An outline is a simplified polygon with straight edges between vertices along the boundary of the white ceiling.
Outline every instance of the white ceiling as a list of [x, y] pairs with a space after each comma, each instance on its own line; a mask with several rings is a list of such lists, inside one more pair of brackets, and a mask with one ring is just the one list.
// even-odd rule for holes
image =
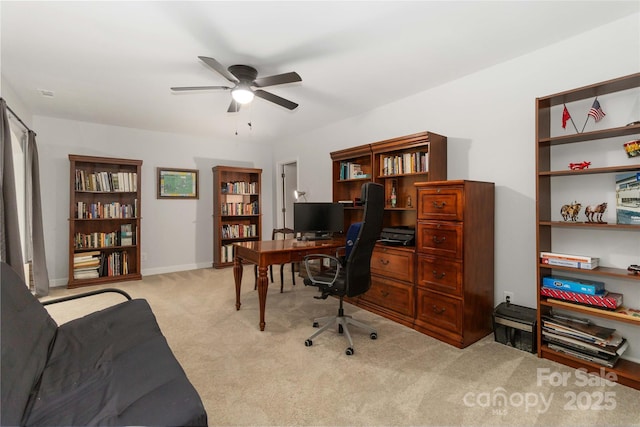
[[[120, 126], [206, 136], [215, 139], [272, 140], [314, 129], [458, 78], [640, 11], [640, 1], [357, 1], [319, 2], [299, 1], [61, 2], [4, 1], [0, 2], [1, 34], [1, 69], [3, 80], [34, 114]], [[211, 56], [224, 65], [247, 64], [257, 68], [260, 77], [294, 71], [299, 72], [303, 82], [267, 88], [270, 92], [301, 104], [293, 112], [259, 98], [238, 113], [226, 113], [231, 98], [229, 91], [172, 93], [171, 86], [228, 85], [228, 81], [201, 62], [197, 56]], [[54, 97], [43, 97], [41, 90], [53, 91]]]

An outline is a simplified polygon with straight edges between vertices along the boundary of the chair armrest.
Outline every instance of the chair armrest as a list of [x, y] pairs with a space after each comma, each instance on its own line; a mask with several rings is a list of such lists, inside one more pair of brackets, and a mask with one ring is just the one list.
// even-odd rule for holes
[[[317, 284], [330, 286], [334, 284], [340, 272], [342, 266], [341, 261], [338, 257], [333, 256], [324, 254], [311, 254], [304, 257], [304, 263], [308, 278], [314, 285]], [[317, 275], [312, 274], [312, 270], [310, 267], [310, 262], [319, 259], [323, 260], [326, 259], [330, 260], [330, 264], [335, 266], [335, 271], [333, 277], [330, 281], [324, 281], [319, 279]]]
[[45, 301], [41, 301], [42, 305], [44, 306], [48, 305], [82, 298], [105, 293], [117, 293], [122, 295], [128, 300], [132, 300], [132, 297], [127, 293], [119, 289], [113, 288], [104, 288], [106, 289], [101, 289], [78, 294]]

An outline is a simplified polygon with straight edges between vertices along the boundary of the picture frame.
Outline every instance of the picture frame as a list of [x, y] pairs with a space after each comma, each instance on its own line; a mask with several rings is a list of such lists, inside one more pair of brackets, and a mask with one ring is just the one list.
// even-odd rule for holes
[[169, 168], [167, 167], [157, 167], [157, 199], [199, 199], [199, 170], [195, 169]]

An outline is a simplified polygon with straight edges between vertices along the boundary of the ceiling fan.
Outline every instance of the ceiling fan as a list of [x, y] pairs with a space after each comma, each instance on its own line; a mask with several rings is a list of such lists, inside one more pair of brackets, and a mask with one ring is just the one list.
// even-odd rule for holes
[[251, 66], [243, 65], [233, 65], [226, 69], [216, 60], [209, 57], [199, 56], [198, 58], [231, 82], [235, 84], [233, 87], [223, 86], [170, 87], [172, 91], [213, 90], [231, 90], [232, 96], [232, 100], [227, 112], [238, 112], [242, 104], [246, 104], [252, 101], [255, 96], [277, 104], [290, 110], [297, 108], [298, 104], [261, 89], [252, 89], [302, 81], [301, 77], [295, 72], [285, 73], [261, 78], [257, 78], [258, 74], [257, 70]]

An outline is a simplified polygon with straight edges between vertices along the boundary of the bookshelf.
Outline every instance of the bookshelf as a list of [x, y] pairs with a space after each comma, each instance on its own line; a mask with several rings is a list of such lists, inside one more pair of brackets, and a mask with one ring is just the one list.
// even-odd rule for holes
[[[542, 324], [543, 317], [556, 310], [564, 310], [575, 316], [592, 316], [597, 325], [599, 320], [617, 322], [637, 329], [640, 325], [637, 319], [622, 316], [615, 312], [572, 303], [545, 296], [541, 292], [543, 278], [552, 275], [583, 275], [595, 281], [619, 280], [621, 293], [627, 293], [624, 301], [640, 283], [640, 277], [617, 265], [601, 265], [591, 270], [543, 264], [538, 257], [541, 252], [565, 252], [580, 253], [585, 241], [591, 245], [624, 245], [622, 238], [640, 235], [640, 226], [632, 224], [584, 222], [584, 209], [580, 214], [580, 221], [568, 222], [560, 218], [561, 203], [567, 203], [568, 198], [558, 197], [564, 186], [570, 188], [572, 201], [586, 184], [597, 197], [605, 197], [605, 193], [598, 189], [613, 187], [615, 173], [640, 173], [639, 157], [627, 158], [622, 149], [622, 142], [640, 137], [640, 126], [637, 122], [625, 125], [624, 120], [611, 114], [610, 119], [611, 127], [603, 128], [602, 123], [597, 130], [557, 135], [552, 122], [561, 114], [563, 103], [573, 110], [576, 103], [587, 106], [596, 97], [611, 95], [614, 100], [623, 100], [625, 92], [632, 91], [627, 97], [632, 100], [636, 99], [640, 82], [640, 73], [622, 77], [536, 99], [536, 222], [537, 232], [536, 237], [537, 293], [538, 325]], [[585, 369], [596, 374], [606, 371], [608, 375], [615, 374], [617, 381], [635, 389], [640, 389], [640, 363], [622, 358], [611, 368], [552, 348], [543, 335], [539, 327], [537, 332], [538, 356], [576, 368]], [[592, 167], [580, 170], [566, 169], [566, 149], [571, 149], [571, 158], [580, 157], [599, 149], [597, 159]], [[638, 308], [630, 297], [630, 307]], [[615, 203], [610, 203], [609, 209], [616, 209]], [[563, 245], [563, 250], [555, 249]]]
[[[361, 220], [364, 208], [358, 205], [357, 199], [361, 197], [361, 185], [371, 180], [385, 186], [384, 227], [416, 227], [418, 205], [416, 183], [447, 180], [447, 137], [431, 132], [421, 132], [413, 134], [345, 149], [331, 153], [332, 164], [333, 202], [345, 202], [345, 231], [350, 224]], [[370, 290], [359, 297], [348, 299], [351, 303], [409, 327], [414, 327], [416, 319], [415, 284], [415, 272], [417, 259], [415, 246], [387, 246], [378, 243], [371, 258], [372, 285]], [[347, 174], [348, 170], [356, 170], [356, 174]]]
[[213, 240], [214, 248], [213, 252], [214, 256], [213, 263], [213, 268], [223, 268], [233, 265], [233, 253], [232, 246], [234, 242], [249, 241], [260, 241], [262, 229], [261, 225], [262, 219], [261, 208], [261, 169], [224, 166], [217, 166], [213, 169], [213, 185], [214, 191], [213, 214], [214, 236]]
[[69, 241], [69, 270], [68, 287], [72, 288], [128, 280], [138, 280], [142, 279], [140, 261], [140, 228], [141, 172], [142, 160], [137, 160], [87, 156], [69, 154], [70, 168]]

